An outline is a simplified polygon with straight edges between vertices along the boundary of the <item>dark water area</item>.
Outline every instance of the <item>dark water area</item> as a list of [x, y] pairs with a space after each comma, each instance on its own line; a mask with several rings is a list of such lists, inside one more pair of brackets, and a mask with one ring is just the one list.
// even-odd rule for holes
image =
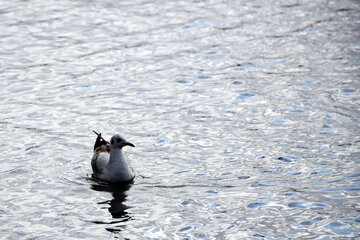
[[[0, 149], [3, 154], [0, 160], [0, 239], [333, 239], [356, 239], [360, 237], [360, 132], [359, 128], [360, 108], [360, 1], [137, 1], [84, 1], [0, 1]], [[125, 185], [111, 185], [92, 179], [90, 164], [95, 136], [91, 130], [101, 131], [106, 139], [119, 132], [137, 148], [124, 148], [137, 174], [133, 183]]]

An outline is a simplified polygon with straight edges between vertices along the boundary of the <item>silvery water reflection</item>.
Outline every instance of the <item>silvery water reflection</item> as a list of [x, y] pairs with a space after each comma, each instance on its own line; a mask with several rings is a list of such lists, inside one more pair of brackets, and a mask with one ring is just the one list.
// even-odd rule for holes
[[[118, 238], [141, 239], [263, 239], [356, 239], [359, 235], [359, 192], [360, 188], [359, 149], [359, 75], [359, 35], [360, 7], [358, 1], [290, 1], [217, 1], [113, 1], [56, 1], [0, 1], [0, 148], [2, 152], [0, 176], [0, 236], [5, 239], [105, 239]], [[129, 189], [113, 189], [86, 178], [91, 174], [90, 162], [94, 140], [92, 129], [102, 132], [106, 139], [119, 132], [136, 145], [136, 149], [125, 149], [138, 175]]]

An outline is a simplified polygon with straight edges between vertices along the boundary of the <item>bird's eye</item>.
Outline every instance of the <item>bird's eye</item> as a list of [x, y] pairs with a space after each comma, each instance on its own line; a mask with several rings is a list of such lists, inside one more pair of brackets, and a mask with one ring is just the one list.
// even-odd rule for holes
[[114, 139], [111, 139], [111, 144], [114, 144]]
[[117, 137], [116, 142], [121, 142], [121, 140], [122, 139], [118, 138]]

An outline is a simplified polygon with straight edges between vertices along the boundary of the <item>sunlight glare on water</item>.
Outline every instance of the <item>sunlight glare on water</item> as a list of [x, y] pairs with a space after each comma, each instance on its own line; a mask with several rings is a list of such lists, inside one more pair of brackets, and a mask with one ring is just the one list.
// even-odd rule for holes
[[[359, 1], [216, 1], [113, 1], [54, 1], [0, 1], [0, 128], [2, 152], [0, 178], [0, 238], [7, 239], [294, 239], [357, 239], [360, 235], [360, 167], [359, 94], [360, 58]], [[92, 179], [90, 162], [95, 136], [91, 129], [102, 132], [106, 140], [118, 132], [137, 147], [125, 149], [137, 174], [132, 185], [110, 185]]]

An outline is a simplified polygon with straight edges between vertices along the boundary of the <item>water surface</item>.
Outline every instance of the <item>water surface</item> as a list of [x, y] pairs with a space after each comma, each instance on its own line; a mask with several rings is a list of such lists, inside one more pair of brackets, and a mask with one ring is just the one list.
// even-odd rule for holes
[[[360, 236], [360, 166], [359, 94], [360, 58], [360, 6], [358, 1], [145, 1], [141, 0], [129, 1], [54, 1], [0, 1], [0, 149], [2, 153], [0, 176], [0, 237], [6, 239], [249, 239], [354, 239]], [[111, 186], [92, 180], [90, 161], [95, 136], [91, 129], [101, 132], [108, 140], [114, 133], [120, 133], [137, 147], [125, 149], [137, 173], [134, 183], [128, 186]]]

